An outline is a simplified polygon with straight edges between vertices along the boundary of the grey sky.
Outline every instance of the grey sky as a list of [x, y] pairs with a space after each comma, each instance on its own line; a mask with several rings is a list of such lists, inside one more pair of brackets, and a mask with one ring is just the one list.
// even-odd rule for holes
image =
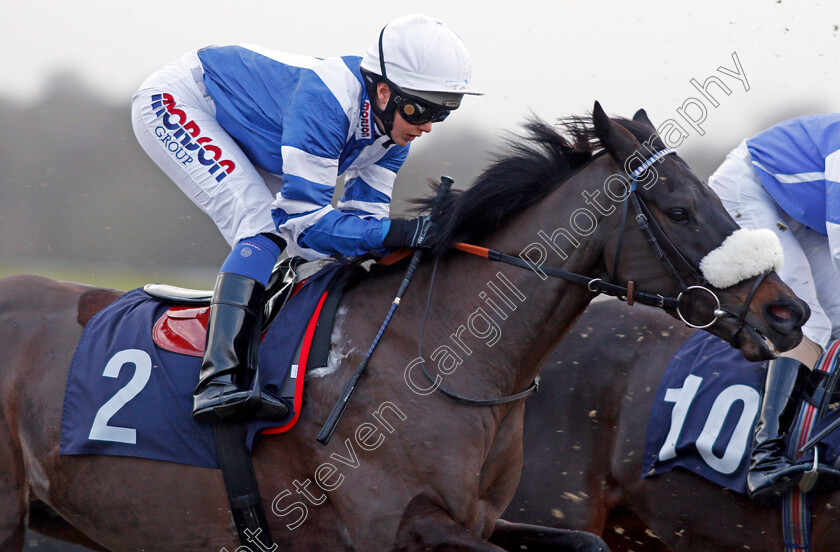
[[[85, 83], [111, 100], [128, 102], [132, 92], [147, 74], [188, 50], [208, 44], [253, 42], [273, 49], [322, 56], [362, 54], [385, 22], [414, 9], [442, 18], [463, 36], [474, 57], [473, 85], [487, 93], [485, 97], [467, 98], [459, 112], [434, 132], [445, 133], [467, 124], [491, 132], [512, 128], [531, 112], [548, 119], [589, 110], [597, 98], [609, 113], [630, 116], [638, 107], [645, 107], [655, 124], [674, 117], [684, 101], [701, 95], [688, 81], [717, 75], [731, 88], [730, 96], [715, 86], [709, 89], [720, 105], [716, 108], [708, 104], [703, 136], [689, 126], [688, 146], [707, 139], [733, 143], [776, 117], [814, 110], [839, 111], [840, 73], [840, 8], [834, 1], [720, 0], [681, 2], [625, 1], [427, 0], [418, 4], [389, 1], [340, 2], [333, 0], [281, 1], [230, 0], [121, 2], [113, 0], [80, 0], [68, 3], [44, 0], [5, 0], [0, 19], [0, 42], [3, 54], [0, 66], [0, 96], [25, 101], [35, 98], [50, 75], [63, 70], [77, 71]], [[733, 52], [737, 53], [750, 87], [717, 71], [720, 66], [734, 70]]]

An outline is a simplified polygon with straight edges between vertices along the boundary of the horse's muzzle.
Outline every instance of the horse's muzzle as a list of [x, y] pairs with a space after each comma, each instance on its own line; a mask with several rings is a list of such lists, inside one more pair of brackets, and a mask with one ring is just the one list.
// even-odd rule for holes
[[752, 361], [767, 360], [777, 357], [779, 353], [793, 348], [801, 341], [802, 335], [801, 328], [810, 315], [810, 310], [807, 304], [797, 298], [784, 298], [765, 303], [761, 308], [761, 319], [751, 324], [748, 317], [747, 322], [741, 325], [732, 341], [733, 345], [739, 347], [743, 356], [747, 359]]

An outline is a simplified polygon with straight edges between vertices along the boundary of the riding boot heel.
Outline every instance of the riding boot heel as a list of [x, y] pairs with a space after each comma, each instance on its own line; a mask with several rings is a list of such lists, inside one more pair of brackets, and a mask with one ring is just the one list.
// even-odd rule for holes
[[255, 417], [262, 420], [272, 420], [277, 421], [285, 419], [288, 415], [290, 411], [288, 403], [283, 399], [278, 397], [261, 387], [260, 382], [260, 370], [258, 367], [254, 377], [254, 388], [259, 394]]

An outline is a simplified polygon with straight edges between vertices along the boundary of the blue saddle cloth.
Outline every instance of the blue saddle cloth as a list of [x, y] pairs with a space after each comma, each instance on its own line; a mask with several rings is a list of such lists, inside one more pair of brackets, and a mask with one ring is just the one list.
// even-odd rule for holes
[[[681, 467], [731, 490], [745, 494], [750, 451], [753, 440], [753, 426], [759, 411], [765, 373], [761, 364], [747, 361], [724, 341], [706, 332], [698, 331], [685, 342], [670, 361], [659, 385], [649, 420], [645, 446], [642, 477], [648, 477]], [[821, 462], [833, 463], [840, 452], [840, 430], [824, 438], [819, 446]], [[818, 431], [839, 414], [840, 410], [819, 421], [813, 430]]]
[[[126, 293], [91, 319], [85, 328], [72, 360], [65, 391], [60, 441], [60, 454], [128, 456], [175, 462], [218, 469], [216, 449], [212, 427], [192, 420], [192, 394], [198, 379], [202, 358], [169, 352], [158, 347], [152, 340], [152, 326], [172, 304], [159, 301], [139, 289]], [[283, 308], [265, 335], [259, 350], [259, 362], [263, 387], [278, 395], [289, 372], [309, 318], [325, 290], [341, 265], [333, 263], [311, 277]], [[283, 425], [284, 421], [254, 421], [247, 423], [247, 444], [250, 450], [258, 433], [266, 428]]]

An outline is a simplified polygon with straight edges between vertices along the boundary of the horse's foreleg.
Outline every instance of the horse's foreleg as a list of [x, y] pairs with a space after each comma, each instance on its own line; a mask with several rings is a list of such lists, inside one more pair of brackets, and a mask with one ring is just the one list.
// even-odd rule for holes
[[420, 495], [411, 500], [404, 513], [399, 526], [393, 552], [400, 552], [425, 551], [503, 552], [503, 549], [491, 544], [470, 532], [464, 527], [460, 525], [440, 506], [424, 495]]
[[511, 523], [499, 520], [495, 525], [490, 542], [484, 540], [457, 523], [446, 511], [427, 496], [421, 495], [414, 498], [409, 504], [404, 513], [399, 527], [394, 550], [399, 552], [420, 551], [444, 551], [499, 552], [505, 550], [518, 552], [525, 549], [532, 551], [575, 552], [609, 552], [607, 545], [598, 537], [590, 533]]
[[25, 506], [22, 490], [10, 488], [5, 480], [0, 476], [0, 552], [19, 552], [23, 550], [25, 531]]
[[80, 545], [95, 551], [106, 552], [108, 551], [93, 541], [61, 517], [47, 505], [40, 501], [36, 500], [30, 503], [28, 523], [29, 528], [45, 536], [55, 539]]
[[566, 530], [519, 523], [511, 523], [499, 519], [494, 526], [494, 530], [489, 541], [511, 552], [525, 550], [532, 552], [550, 551], [555, 552], [563, 551], [574, 552], [609, 552], [608, 547], [601, 538], [593, 534], [582, 531]]

